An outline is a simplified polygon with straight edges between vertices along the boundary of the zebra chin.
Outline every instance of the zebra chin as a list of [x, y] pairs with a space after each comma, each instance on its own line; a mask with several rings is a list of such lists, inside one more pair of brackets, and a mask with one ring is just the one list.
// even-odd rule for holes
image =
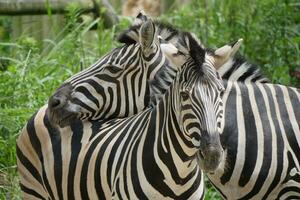
[[218, 145], [211, 145], [207, 147], [200, 149], [197, 154], [198, 159], [200, 167], [205, 173], [209, 173], [213, 174], [218, 168], [221, 162], [223, 161], [224, 157], [224, 152], [222, 147]]
[[54, 111], [48, 108], [47, 110], [47, 114], [48, 118], [52, 125], [57, 125], [63, 128], [70, 125], [73, 122], [78, 119], [78, 115], [80, 115], [76, 112], [71, 112], [66, 109], [62, 109], [59, 111]]

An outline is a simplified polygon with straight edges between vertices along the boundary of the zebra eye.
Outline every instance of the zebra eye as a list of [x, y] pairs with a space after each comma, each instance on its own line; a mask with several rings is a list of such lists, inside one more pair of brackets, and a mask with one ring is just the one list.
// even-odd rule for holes
[[181, 51], [179, 49], [176, 54], [177, 55], [184, 55], [186, 54]]
[[216, 71], [217, 78], [221, 80], [222, 80], [220, 74], [219, 75], [218, 71]]
[[220, 95], [223, 96], [225, 89], [223, 85], [220, 85], [218, 88], [219, 92], [220, 90]]
[[107, 67], [106, 65], [105, 70], [107, 70], [111, 73], [117, 73], [121, 71], [122, 69], [118, 67], [111, 65], [108, 66]]
[[189, 92], [187, 91], [180, 91], [180, 96], [185, 99], [188, 99], [189, 97]]
[[220, 93], [221, 98], [222, 97], [224, 93], [224, 90], [221, 90]]

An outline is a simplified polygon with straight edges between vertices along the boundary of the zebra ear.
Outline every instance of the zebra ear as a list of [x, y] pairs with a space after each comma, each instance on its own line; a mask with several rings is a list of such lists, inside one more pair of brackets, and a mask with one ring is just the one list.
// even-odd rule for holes
[[215, 50], [213, 57], [214, 57], [214, 64], [216, 69], [218, 69], [224, 64], [231, 58], [235, 55], [242, 43], [243, 39], [240, 39], [230, 45], [226, 45], [222, 47]]
[[139, 38], [142, 49], [146, 49], [151, 47], [154, 41], [155, 37], [155, 26], [151, 19], [149, 19], [141, 26], [139, 34], [140, 37]]
[[138, 26], [150, 19], [146, 14], [145, 11], [141, 10], [137, 16], [136, 17], [132, 25], [134, 26]]
[[147, 20], [151, 20], [151, 18], [146, 15], [144, 11], [140, 11], [140, 12], [135, 19], [133, 23], [129, 28], [124, 31], [117, 37], [117, 41], [119, 41], [120, 43], [129, 44], [127, 45], [138, 43], [139, 41], [139, 31], [142, 24], [144, 24]]
[[[170, 43], [163, 41], [164, 42], [159, 41], [161, 50], [166, 57], [171, 63], [170, 67], [172, 67], [176, 69], [177, 70], [186, 62], [187, 58], [187, 56], [179, 51], [177, 47], [176, 47], [171, 43]], [[162, 36], [158, 36], [159, 39], [162, 40], [161, 37]]]

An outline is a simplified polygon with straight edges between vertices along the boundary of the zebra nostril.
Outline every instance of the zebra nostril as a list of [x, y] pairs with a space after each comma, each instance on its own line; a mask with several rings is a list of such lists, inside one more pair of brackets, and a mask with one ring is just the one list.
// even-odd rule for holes
[[61, 103], [61, 100], [58, 98], [54, 97], [50, 99], [49, 103], [49, 107], [53, 109], [57, 108], [57, 106], [58, 108]]

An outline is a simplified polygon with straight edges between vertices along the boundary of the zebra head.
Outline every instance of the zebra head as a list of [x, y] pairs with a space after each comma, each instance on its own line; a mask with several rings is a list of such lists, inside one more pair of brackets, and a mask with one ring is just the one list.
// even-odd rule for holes
[[195, 149], [197, 159], [199, 160], [200, 167], [206, 172], [214, 172], [218, 167], [223, 158], [223, 149], [220, 140], [220, 133], [219, 129], [222, 117], [223, 110], [221, 97], [224, 90], [222, 81], [216, 70], [231, 56], [227, 56], [234, 51], [234, 48], [221, 48], [222, 52], [213, 52], [203, 49], [190, 34], [189, 41], [190, 57], [182, 67], [177, 75], [176, 80], [178, 80], [178, 95], [174, 95], [179, 103], [174, 105], [181, 105], [174, 109], [178, 111], [177, 116], [180, 123], [183, 135]]
[[[161, 50], [160, 41], [156, 34], [156, 29], [152, 20], [143, 17], [137, 21], [143, 21], [138, 33], [138, 43], [131, 44], [127, 43], [123, 46], [115, 49], [109, 53], [89, 68], [75, 75], [65, 82], [49, 99], [47, 113], [51, 122], [62, 127], [67, 126], [76, 119], [85, 120], [95, 120], [106, 119], [130, 116], [144, 109], [149, 103], [150, 95], [148, 82], [152, 80], [159, 69], [165, 65], [171, 65]], [[127, 34], [123, 33], [121, 37], [126, 38]]]

